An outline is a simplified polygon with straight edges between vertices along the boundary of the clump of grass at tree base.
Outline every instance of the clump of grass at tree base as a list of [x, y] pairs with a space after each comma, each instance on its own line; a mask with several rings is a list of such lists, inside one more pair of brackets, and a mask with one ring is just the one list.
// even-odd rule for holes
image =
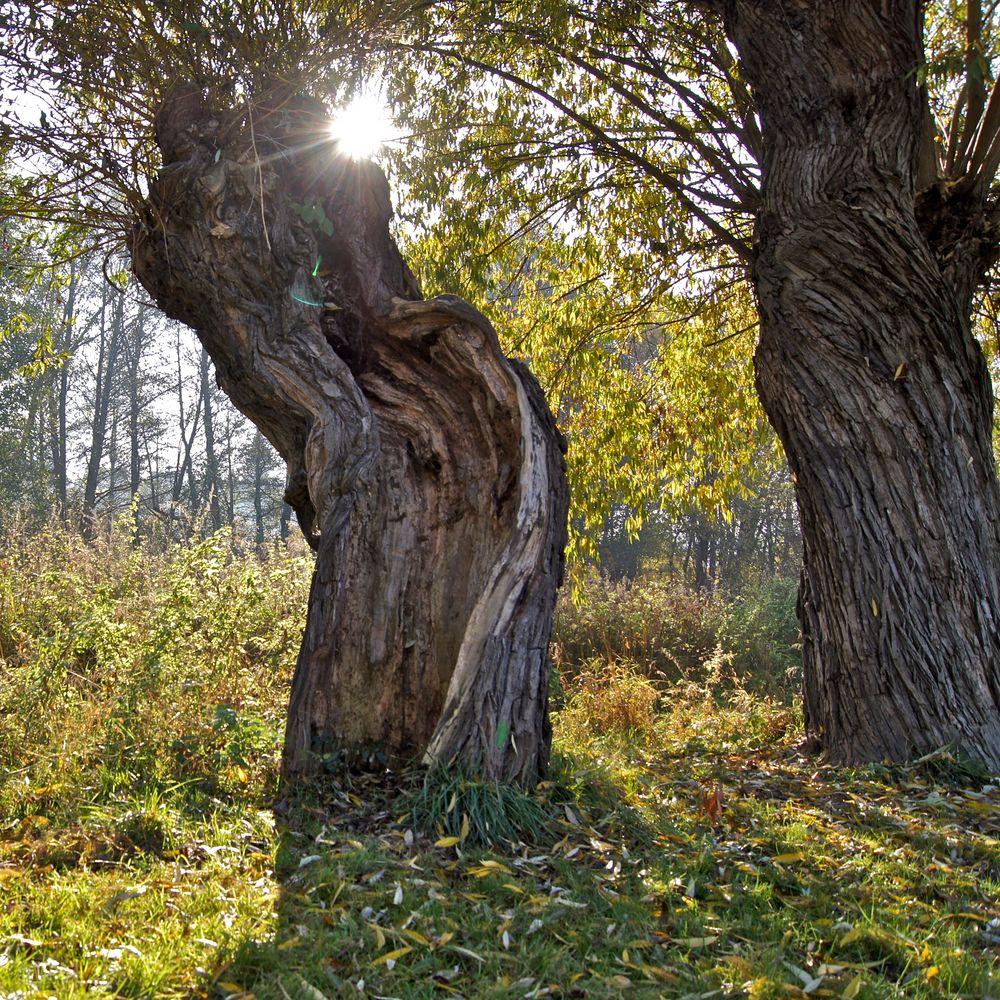
[[549, 814], [539, 797], [512, 786], [482, 780], [466, 774], [460, 767], [431, 769], [415, 789], [403, 795], [399, 804], [415, 829], [441, 840], [476, 846], [499, 846], [543, 842], [548, 834]]
[[[994, 902], [999, 891], [1000, 792], [942, 758], [907, 768], [833, 770], [799, 754], [800, 721], [787, 704], [753, 695], [733, 680], [725, 648], [686, 683], [660, 686], [651, 726], [602, 726], [601, 698], [578, 700], [573, 679], [566, 680], [567, 710], [555, 715], [554, 773], [530, 799], [544, 812], [545, 828], [533, 843], [484, 847], [463, 831], [458, 799], [482, 790], [459, 787], [450, 827], [418, 832], [410, 803], [384, 784], [331, 783], [287, 797], [287, 810], [272, 814], [280, 730], [297, 638], [308, 567], [234, 556], [228, 542], [201, 543], [156, 557], [54, 537], [40, 547], [11, 542], [3, 552], [0, 691], [2, 834], [0, 838], [0, 993], [68, 999], [96, 996], [279, 1000], [357, 995], [429, 998], [453, 991], [467, 997], [837, 996], [871, 998], [999, 995]], [[175, 616], [179, 641], [154, 666], [148, 654], [162, 609]], [[37, 578], [23, 553], [48, 547], [63, 558], [44, 558]], [[59, 672], [75, 626], [89, 639]], [[609, 672], [612, 684], [638, 665], [623, 663]], [[27, 707], [42, 719], [11, 717]], [[236, 582], [252, 569], [254, 586]]]

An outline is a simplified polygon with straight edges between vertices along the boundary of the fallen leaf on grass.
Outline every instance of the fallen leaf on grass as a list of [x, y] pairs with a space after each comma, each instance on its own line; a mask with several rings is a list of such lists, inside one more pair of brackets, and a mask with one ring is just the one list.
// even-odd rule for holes
[[693, 948], [705, 947], [714, 943], [720, 938], [717, 934], [713, 936], [698, 937], [673, 939], [673, 942], [684, 947]]
[[148, 886], [139, 886], [137, 888], [120, 892], [111, 897], [105, 905], [104, 909], [108, 910], [113, 908], [122, 902], [141, 897], [147, 892]]
[[457, 945], [448, 945], [447, 948], [458, 953], [481, 963], [486, 961], [483, 957], [468, 949]]
[[376, 967], [383, 964], [393, 963], [400, 958], [413, 951], [412, 946], [405, 946], [381, 955], [372, 962], [372, 966]]
[[845, 988], [841, 994], [842, 1000], [854, 1000], [860, 992], [863, 982], [863, 976], [859, 973]]
[[298, 996], [305, 1000], [330, 1000], [327, 996], [301, 975], [294, 975], [293, 979], [296, 984]]

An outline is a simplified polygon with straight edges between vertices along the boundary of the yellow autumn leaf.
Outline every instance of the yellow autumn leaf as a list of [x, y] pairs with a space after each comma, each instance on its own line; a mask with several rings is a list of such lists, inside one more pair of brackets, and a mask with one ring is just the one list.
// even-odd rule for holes
[[434, 846], [440, 848], [449, 848], [455, 846], [461, 842], [461, 837], [449, 836], [448, 837], [444, 837], [435, 842]]
[[871, 598], [871, 607], [873, 615], [877, 617], [879, 613], [879, 608], [875, 598]]
[[403, 928], [400, 932], [405, 936], [418, 944], [425, 946], [429, 946], [431, 942], [423, 935], [418, 932], [408, 928]]
[[859, 972], [855, 977], [844, 989], [841, 994], [842, 1000], [854, 1000], [860, 992], [863, 982], [863, 976]]
[[940, 968], [935, 965], [927, 968], [925, 975], [926, 981], [930, 982], [934, 978], [940, 974]]
[[298, 946], [301, 942], [301, 938], [298, 936], [294, 936], [276, 946], [278, 950], [287, 950]]
[[805, 860], [805, 854], [802, 852], [791, 852], [778, 855], [773, 857], [772, 860], [777, 863], [790, 863]]
[[464, 841], [468, 836], [470, 829], [470, 823], [468, 814], [463, 814], [460, 832], [460, 841]]
[[228, 993], [239, 993], [243, 992], [243, 987], [233, 982], [225, 981], [217, 981], [216, 986]]
[[390, 961], [395, 961], [409, 953], [414, 949], [410, 946], [405, 946], [383, 954], [372, 962], [372, 966], [375, 967], [386, 963]]
[[718, 939], [718, 935], [712, 936], [675, 939], [675, 943], [687, 948], [698, 948], [707, 946], [715, 943]]
[[857, 928], [853, 928], [846, 932], [839, 942], [839, 946], [842, 947], [853, 942], [862, 936], [862, 931]]
[[491, 859], [486, 859], [480, 862], [480, 867], [493, 871], [501, 871], [510, 874], [512, 874], [510, 869], [501, 863]]
[[678, 982], [678, 977], [675, 973], [663, 968], [647, 964], [643, 964], [640, 969], [648, 976], [655, 977], [666, 983], [674, 984]]

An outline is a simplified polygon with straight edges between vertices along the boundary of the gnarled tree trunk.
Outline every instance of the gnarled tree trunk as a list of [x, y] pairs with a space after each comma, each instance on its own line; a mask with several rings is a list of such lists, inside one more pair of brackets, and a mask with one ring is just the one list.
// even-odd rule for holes
[[213, 359], [221, 387], [282, 454], [288, 465], [288, 497], [317, 555], [307, 625], [293, 684], [284, 755], [285, 777], [314, 769], [326, 754], [369, 752], [441, 762], [457, 761], [485, 777], [530, 785], [545, 768], [549, 752], [547, 648], [556, 589], [561, 580], [568, 504], [562, 442], [537, 383], [524, 367], [503, 357], [492, 326], [472, 307], [453, 296], [424, 301], [388, 233], [389, 187], [376, 166], [337, 155], [318, 106], [294, 97], [245, 121], [213, 113], [193, 87], [175, 89], [159, 112], [156, 130], [165, 165], [151, 187], [147, 214], [135, 231], [133, 262], [136, 274], [165, 311], [193, 327]]
[[920, 5], [912, 0], [833, 0], [812, 6], [789, 0], [727, 2], [728, 30], [737, 44], [760, 111], [765, 147], [763, 202], [758, 221], [755, 277], [763, 327], [756, 360], [759, 393], [786, 450], [795, 477], [805, 551], [799, 610], [804, 636], [806, 728], [837, 762], [900, 759], [949, 743], [988, 765], [1000, 766], [1000, 505], [991, 439], [993, 399], [985, 360], [969, 329], [970, 298], [984, 267], [983, 204], [952, 204], [935, 223], [918, 194], [922, 127], [928, 110], [916, 74], [922, 61]]

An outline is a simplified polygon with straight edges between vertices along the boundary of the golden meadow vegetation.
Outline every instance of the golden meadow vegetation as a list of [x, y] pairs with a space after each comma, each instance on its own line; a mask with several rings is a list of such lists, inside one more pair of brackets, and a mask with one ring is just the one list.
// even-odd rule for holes
[[829, 769], [803, 752], [801, 717], [793, 706], [798, 683], [793, 586], [779, 582], [743, 601], [698, 597], [665, 583], [591, 584], [559, 609], [554, 644], [554, 759], [550, 774], [532, 795], [449, 776], [348, 772], [331, 758], [323, 785], [281, 798], [277, 770], [288, 685], [302, 626], [311, 561], [277, 546], [258, 551], [224, 532], [160, 551], [131, 547], [127, 529], [89, 546], [54, 523], [29, 541], [14, 526], [0, 553], [0, 995], [7, 998], [91, 996], [308, 1000], [325, 997], [790, 997], [996, 996], [1000, 913], [1000, 791], [997, 780], [941, 753], [907, 766]]

